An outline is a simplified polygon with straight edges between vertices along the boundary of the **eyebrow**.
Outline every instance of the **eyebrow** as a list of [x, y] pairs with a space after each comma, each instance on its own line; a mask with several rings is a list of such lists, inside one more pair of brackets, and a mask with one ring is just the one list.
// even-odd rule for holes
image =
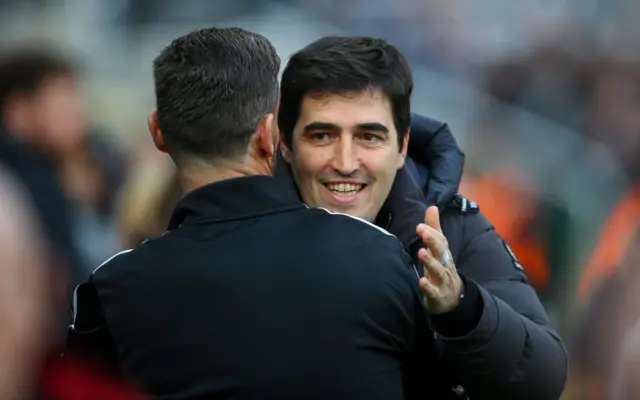
[[356, 130], [359, 131], [369, 131], [387, 134], [389, 133], [389, 129], [384, 125], [380, 123], [374, 123], [363, 123], [356, 125]]
[[[370, 131], [375, 132], [382, 133], [386, 135], [389, 133], [389, 129], [384, 125], [380, 123], [372, 122], [367, 123], [363, 123], [355, 125], [355, 131]], [[304, 127], [304, 131], [308, 132], [324, 130], [324, 131], [328, 130], [333, 131], [342, 129], [341, 127], [335, 124], [327, 122], [320, 122], [316, 121], [308, 124]]]
[[317, 131], [324, 130], [324, 131], [329, 130], [340, 130], [341, 128], [337, 125], [332, 123], [324, 122], [311, 122], [304, 127], [304, 131], [307, 132]]

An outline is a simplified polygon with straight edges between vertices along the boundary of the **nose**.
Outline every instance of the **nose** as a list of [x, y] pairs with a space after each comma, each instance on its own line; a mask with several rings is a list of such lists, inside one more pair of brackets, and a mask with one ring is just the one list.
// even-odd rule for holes
[[332, 167], [342, 175], [347, 176], [351, 175], [358, 170], [359, 166], [358, 157], [356, 153], [356, 149], [351, 140], [341, 139], [336, 145], [334, 149], [334, 155], [332, 165]]

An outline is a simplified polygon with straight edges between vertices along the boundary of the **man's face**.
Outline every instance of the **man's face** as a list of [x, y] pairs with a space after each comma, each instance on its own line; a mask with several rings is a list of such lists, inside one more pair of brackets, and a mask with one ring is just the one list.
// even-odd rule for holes
[[35, 132], [39, 145], [43, 146], [49, 151], [63, 153], [78, 146], [84, 137], [86, 128], [83, 99], [80, 89], [73, 78], [64, 76], [56, 76], [45, 80], [37, 92], [31, 97], [28, 107], [29, 129]]
[[305, 97], [302, 103], [299, 117], [292, 136], [291, 153], [283, 148], [283, 155], [290, 165], [296, 183], [304, 202], [313, 207], [323, 207], [335, 212], [343, 213], [373, 221], [389, 193], [398, 169], [403, 166], [407, 147], [408, 133], [402, 133], [404, 137], [402, 148], [398, 146], [398, 133], [395, 128], [391, 105], [387, 97], [381, 91], [366, 91], [361, 93], [327, 94]]

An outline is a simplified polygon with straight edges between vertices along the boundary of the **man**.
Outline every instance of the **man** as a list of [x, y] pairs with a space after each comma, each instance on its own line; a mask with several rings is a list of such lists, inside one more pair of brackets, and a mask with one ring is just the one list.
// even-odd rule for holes
[[21, 49], [4, 55], [0, 60], [0, 98], [3, 122], [7, 137], [0, 139], [16, 142], [7, 146], [11, 149], [0, 155], [26, 181], [44, 225], [53, 243], [52, 259], [57, 259], [59, 264], [70, 266], [74, 275], [69, 277], [69, 299], [74, 287], [86, 279], [94, 267], [119, 248], [110, 213], [120, 181], [126, 169], [125, 155], [101, 132], [89, 130], [77, 69], [72, 62], [50, 51], [36, 47]]
[[[438, 209], [423, 199], [429, 195], [429, 187], [421, 188], [418, 166], [405, 156], [408, 147], [410, 118], [410, 98], [413, 87], [411, 71], [403, 55], [394, 47], [379, 39], [363, 37], [327, 37], [314, 42], [292, 56], [283, 73], [281, 84], [281, 101], [278, 118], [282, 135], [281, 150], [300, 194], [306, 204], [356, 216], [376, 223], [398, 236], [415, 260], [424, 264], [424, 275], [420, 282], [432, 333], [421, 338], [436, 356], [429, 359], [429, 373], [423, 376], [423, 384], [429, 387], [430, 398], [442, 399], [457, 398], [451, 387], [461, 394], [463, 388], [472, 399], [557, 399], [562, 392], [566, 376], [567, 360], [562, 342], [553, 329], [534, 291], [528, 284], [522, 268], [506, 244], [479, 211], [477, 205], [459, 196], [450, 199]], [[427, 250], [422, 249], [422, 241], [427, 244]]]
[[363, 221], [303, 205], [295, 194], [271, 176], [279, 142], [275, 119], [280, 61], [272, 45], [262, 36], [235, 28], [197, 30], [172, 42], [154, 61], [157, 108], [149, 117], [149, 128], [156, 147], [172, 156], [185, 194], [173, 213], [168, 232], [106, 262], [76, 292], [76, 315], [69, 337], [69, 354], [100, 356], [155, 399], [231, 398], [236, 399], [424, 399], [430, 391], [418, 381], [426, 372], [421, 367], [430, 356], [416, 339], [428, 334], [415, 269], [397, 238]]
[[74, 286], [86, 279], [79, 250], [74, 241], [72, 226], [71, 204], [66, 197], [55, 167], [37, 146], [48, 146], [47, 139], [55, 137], [63, 141], [67, 137], [66, 133], [73, 130], [73, 110], [76, 106], [71, 93], [73, 85], [73, 67], [64, 60], [46, 52], [35, 49], [26, 49], [19, 52], [3, 55], [0, 60], [0, 161], [24, 186], [36, 213], [37, 221], [47, 240], [47, 261], [60, 269], [55, 278], [59, 281], [66, 298], [62, 304], [68, 304]]

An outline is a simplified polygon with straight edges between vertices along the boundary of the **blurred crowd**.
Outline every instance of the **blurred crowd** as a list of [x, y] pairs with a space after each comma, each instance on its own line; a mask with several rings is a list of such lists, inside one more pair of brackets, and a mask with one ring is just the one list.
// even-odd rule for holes
[[[525, 1], [516, 3], [498, 0], [364, 1], [249, 0], [230, 2], [190, 1], [74, 1], [58, 2], [4, 0], [0, 2], [0, 19], [11, 19], [15, 12], [35, 25], [45, 13], [57, 14], [58, 25], [78, 15], [101, 14], [99, 33], [120, 32], [113, 42], [129, 39], [142, 47], [141, 33], [164, 29], [179, 31], [208, 25], [240, 23], [274, 38], [284, 60], [294, 44], [286, 32], [305, 30], [310, 20], [315, 24], [311, 35], [337, 32], [383, 36], [404, 49], [416, 73], [416, 112], [449, 122], [468, 158], [461, 192], [476, 202], [513, 249], [569, 346], [572, 370], [567, 399], [631, 399], [640, 394], [640, 387], [632, 374], [640, 358], [640, 314], [637, 307], [640, 280], [640, 198], [640, 65], [638, 33], [632, 16], [640, 7], [633, 1]], [[168, 159], [156, 153], [144, 132], [145, 113], [154, 106], [141, 100], [136, 106], [137, 123], [126, 125], [132, 116], [118, 113], [118, 103], [131, 104], [126, 93], [110, 91], [114, 75], [98, 73], [110, 59], [127, 59], [127, 52], [101, 54], [94, 43], [78, 41], [66, 47], [64, 35], [36, 46], [17, 35], [12, 43], [6, 43], [0, 59], [0, 147], [2, 224], [0, 254], [6, 265], [21, 265], [28, 277], [0, 270], [0, 284], [29, 292], [2, 290], [1, 314], [11, 322], [11, 315], [56, 316], [55, 326], [66, 326], [73, 287], [111, 255], [164, 232], [171, 210], [181, 195]], [[151, 93], [151, 83], [140, 78], [132, 60], [129, 77], [120, 73], [118, 84]], [[271, 14], [286, 12], [294, 16], [288, 31]], [[35, 358], [36, 349], [11, 355], [0, 345], [1, 357]], [[27, 332], [41, 326], [16, 317]], [[14, 335], [25, 341], [44, 340], [20, 331]], [[151, 72], [151, 58], [141, 61], [141, 69]], [[49, 335], [46, 340], [58, 341], [63, 335]], [[108, 114], [99, 107], [113, 102]]]

